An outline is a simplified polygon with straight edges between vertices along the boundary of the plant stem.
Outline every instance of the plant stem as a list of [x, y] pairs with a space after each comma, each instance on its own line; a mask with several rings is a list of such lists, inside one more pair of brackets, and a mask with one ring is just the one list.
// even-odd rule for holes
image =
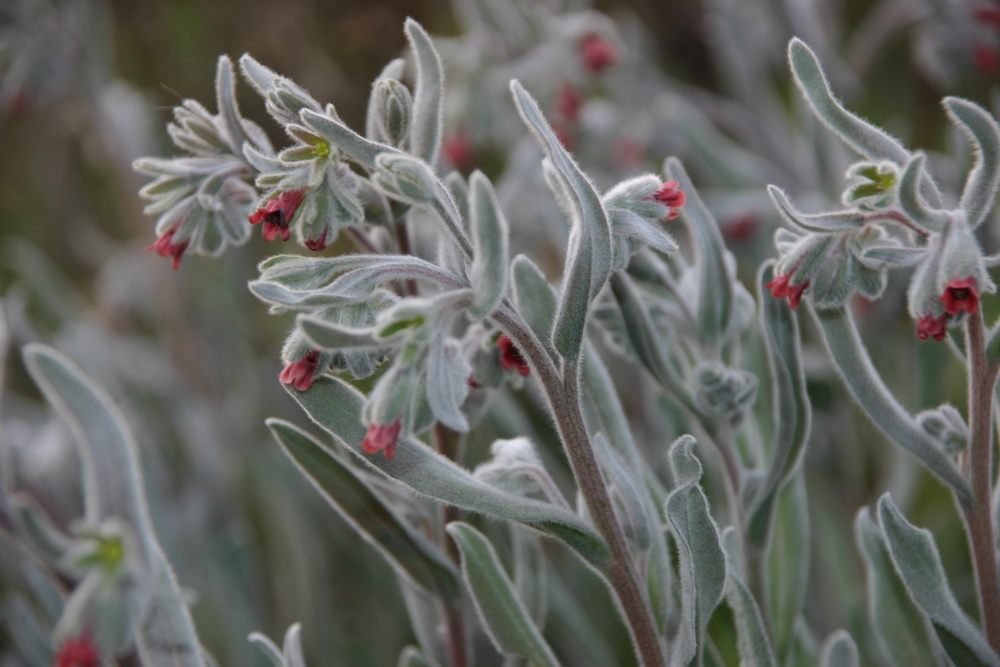
[[652, 611], [643, 589], [594, 452], [583, 418], [580, 396], [578, 364], [569, 365], [560, 373], [540, 340], [514, 313], [503, 307], [492, 315], [515, 343], [538, 377], [545, 394], [577, 483], [596, 527], [608, 545], [612, 557], [607, 569], [608, 579], [626, 618], [636, 652], [643, 667], [659, 667], [665, 664], [663, 649]]
[[[442, 599], [446, 615], [448, 667], [466, 667], [467, 662], [466, 640], [461, 599], [457, 597], [453, 600]], [[454, 539], [444, 529], [449, 523], [460, 519], [459, 509], [452, 505], [442, 505], [441, 510], [441, 533], [438, 537], [444, 548], [445, 553], [456, 565], [460, 565], [460, 554]], [[456, 449], [453, 432], [438, 421], [433, 428], [433, 439], [439, 453], [451, 460], [455, 460]]]
[[964, 512], [974, 562], [982, 623], [988, 640], [995, 652], [1000, 653], [1000, 582], [998, 576], [993, 521], [991, 508], [992, 438], [992, 398], [999, 365], [989, 363], [986, 358], [984, 325], [981, 310], [977, 309], [968, 319], [966, 324], [969, 371], [969, 417], [970, 421], [969, 474], [974, 501]]

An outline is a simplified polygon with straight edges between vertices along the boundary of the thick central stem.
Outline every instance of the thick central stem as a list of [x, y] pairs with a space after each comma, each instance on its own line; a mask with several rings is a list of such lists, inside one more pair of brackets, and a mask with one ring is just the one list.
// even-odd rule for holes
[[977, 310], [969, 318], [966, 325], [969, 369], [970, 479], [974, 502], [964, 513], [973, 555], [982, 621], [989, 642], [995, 652], [1000, 653], [1000, 582], [998, 576], [994, 532], [991, 507], [992, 435], [992, 407], [993, 389], [997, 376], [998, 366], [988, 362], [986, 357], [984, 327], [981, 311]]
[[651, 608], [641, 585], [620, 523], [617, 517], [585, 426], [580, 399], [579, 378], [576, 369], [569, 368], [561, 374], [556, 368], [548, 352], [531, 330], [503, 307], [492, 315], [506, 331], [531, 365], [542, 385], [577, 483], [596, 527], [609, 547], [612, 558], [606, 574], [624, 613], [642, 667], [659, 667], [666, 665], [663, 650]]

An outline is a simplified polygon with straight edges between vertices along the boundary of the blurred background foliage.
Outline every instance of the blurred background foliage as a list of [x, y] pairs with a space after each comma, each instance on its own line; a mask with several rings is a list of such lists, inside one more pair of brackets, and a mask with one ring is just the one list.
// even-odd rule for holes
[[[277, 250], [258, 237], [216, 260], [187, 256], [180, 272], [144, 248], [153, 242], [152, 223], [136, 193], [144, 181], [130, 169], [136, 156], [172, 154], [165, 128], [173, 106], [190, 97], [212, 107], [214, 66], [218, 55], [247, 53], [304, 86], [320, 101], [332, 101], [349, 125], [362, 128], [370, 81], [404, 48], [403, 19], [412, 15], [433, 35], [452, 36], [461, 28], [451, 6], [438, 0], [302, 0], [278, 3], [258, 0], [0, 0], [0, 285], [11, 343], [2, 412], [5, 490], [29, 494], [64, 525], [80, 513], [77, 464], [67, 429], [53, 420], [28, 379], [16, 350], [28, 341], [45, 341], [71, 356], [117, 398], [138, 436], [156, 528], [183, 585], [197, 592], [193, 610], [202, 640], [223, 666], [265, 664], [245, 636], [255, 629], [277, 637], [291, 623], [304, 620], [304, 642], [312, 665], [392, 665], [401, 647], [412, 639], [394, 576], [305, 483], [275, 446], [263, 423], [268, 415], [306, 422], [277, 383], [279, 346], [290, 319], [272, 316], [244, 289], [258, 261]], [[819, 597], [840, 603], [806, 611], [818, 632], [845, 626], [863, 642], [862, 572], [850, 528], [855, 511], [889, 489], [914, 522], [935, 531], [948, 568], [968, 570], [959, 519], [944, 489], [888, 443], [856, 412], [823, 355], [807, 347], [815, 422], [805, 466], [813, 518], [812, 585]], [[850, 107], [900, 136], [907, 145], [933, 150], [955, 143], [937, 101], [946, 93], [968, 97], [994, 110], [1000, 67], [940, 33], [948, 27], [933, 15], [934, 3], [841, 1], [797, 3], [827, 20], [823, 51], [838, 56], [835, 85]], [[618, 21], [624, 41], [643, 34], [642, 47], [684, 95], [699, 89], [723, 96], [732, 93], [712, 26], [729, 2], [596, 2]], [[964, 377], [946, 345], [918, 344], [904, 306], [900, 279], [881, 302], [856, 307], [874, 358], [903, 402], [912, 408], [964, 402]], [[588, 636], [597, 625], [616, 627], [606, 593], [573, 559], [555, 553], [566, 565], [550, 577], [553, 614], [547, 632], [569, 664], [610, 664], [629, 653], [625, 636], [619, 637], [619, 656], [589, 654]], [[634, 368], [619, 368], [627, 404], [634, 407], [637, 428], [658, 466], [672, 438], [670, 409]], [[746, 281], [772, 252], [770, 237], [778, 216], [755, 213], [749, 217], [718, 214]], [[0, 596], [9, 606], [25, 586], [24, 555], [6, 538], [0, 540]], [[795, 106], [783, 57], [795, 21], [772, 25], [772, 79], [742, 85], [776, 87]], [[549, 427], [528, 390], [503, 398], [525, 406], [523, 430], [544, 435]], [[496, 423], [496, 432], [470, 439], [464, 461], [482, 461], [491, 438], [515, 435], [511, 423]], [[936, 73], [920, 55], [933, 40], [956, 52], [951, 69]], [[243, 113], [277, 134], [249, 87], [239, 84]], [[711, 172], [696, 156], [682, 155], [712, 204]], [[18, 665], [16, 636], [0, 630], [0, 664]], [[969, 579], [952, 582], [964, 603], [973, 600]], [[649, 155], [639, 167], [656, 170], [665, 155]], [[568, 475], [558, 453], [548, 450], [549, 465]], [[482, 147], [485, 168], [502, 147]], [[588, 609], [574, 609], [568, 598], [594, 600]]]

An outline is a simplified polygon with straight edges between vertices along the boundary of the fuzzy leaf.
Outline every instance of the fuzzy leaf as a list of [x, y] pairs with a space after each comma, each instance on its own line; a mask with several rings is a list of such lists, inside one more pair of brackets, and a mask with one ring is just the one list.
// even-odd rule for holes
[[518, 255], [512, 262], [511, 268], [514, 296], [518, 312], [522, 315], [541, 341], [550, 341], [554, 315], [557, 311], [558, 295], [537, 266], [526, 255]]
[[771, 380], [773, 395], [775, 433], [773, 438], [774, 446], [767, 476], [757, 493], [748, 524], [748, 538], [760, 546], [766, 544], [772, 513], [772, 507], [782, 486], [798, 467], [810, 434], [811, 410], [801, 358], [800, 340], [797, 319], [793, 311], [779, 299], [769, 298], [762, 286], [773, 279], [773, 264], [764, 264], [757, 276], [759, 310]]
[[823, 310], [810, 308], [822, 331], [825, 344], [840, 374], [858, 405], [872, 420], [886, 436], [916, 456], [936, 475], [951, 487], [963, 506], [969, 506], [973, 499], [968, 484], [951, 459], [944, 453], [890, 392], [872, 363], [851, 316], [844, 307]]
[[143, 662], [151, 666], [202, 667], [201, 650], [188, 608], [154, 533], [144, 493], [136, 446], [123, 418], [108, 396], [80, 371], [73, 362], [57, 351], [39, 344], [31, 344], [24, 349], [24, 359], [29, 372], [47, 399], [69, 424], [78, 444], [83, 471], [86, 521], [93, 525], [106, 518], [116, 517], [125, 522], [135, 534], [140, 560], [147, 569], [148, 583], [156, 593], [148, 598], [140, 597], [140, 608], [131, 610], [138, 621], [138, 648]]
[[859, 658], [857, 646], [849, 633], [843, 630], [837, 630], [829, 636], [823, 645], [821, 663], [822, 667], [859, 667]]
[[957, 665], [1000, 665], [1000, 658], [993, 651], [980, 630], [958, 605], [948, 583], [933, 536], [928, 530], [918, 528], [906, 520], [887, 493], [880, 498], [878, 505], [879, 524], [891, 559], [911, 598], [929, 617], [948, 654]]
[[891, 656], [898, 667], [934, 667], [942, 662], [943, 658], [933, 638], [931, 626], [927, 615], [916, 606], [908, 594], [893, 565], [882, 534], [865, 506], [858, 513], [854, 523], [855, 539], [864, 562], [866, 574], [868, 617], [872, 625], [874, 634], [886, 655]]
[[458, 592], [457, 574], [445, 555], [405, 524], [369, 487], [367, 483], [311, 436], [289, 422], [270, 418], [266, 423], [283, 451], [327, 502], [401, 574], [428, 592], [436, 591], [453, 600]]
[[790, 204], [784, 191], [774, 185], [768, 185], [767, 190], [772, 201], [784, 219], [794, 226], [817, 233], [848, 232], [857, 231], [862, 224], [863, 218], [860, 212], [851, 210], [814, 214], [804, 214], [798, 211]]
[[903, 213], [917, 224], [927, 230], [933, 232], [942, 232], [949, 218], [947, 211], [933, 208], [927, 205], [920, 193], [920, 185], [927, 177], [925, 173], [925, 157], [921, 152], [913, 155], [904, 168], [900, 176], [898, 190], [899, 203]]
[[388, 145], [369, 140], [347, 127], [342, 121], [306, 108], [300, 112], [301, 120], [305, 125], [328, 141], [342, 150], [355, 161], [370, 169], [374, 169], [376, 157], [384, 153], [388, 153], [396, 155], [406, 155], [401, 151]]
[[967, 177], [959, 204], [966, 212], [969, 224], [974, 228], [987, 219], [996, 202], [997, 194], [1000, 189], [1000, 130], [995, 119], [984, 109], [971, 101], [954, 97], [946, 97], [944, 103], [950, 119], [963, 130], [973, 146], [974, 154], [974, 164]]
[[47, 562], [55, 564], [69, 549], [73, 543], [70, 537], [61, 532], [43, 508], [29, 496], [17, 493], [9, 498], [10, 521], [13, 533], [21, 543]]
[[408, 18], [405, 24], [405, 33], [414, 52], [416, 64], [416, 79], [413, 100], [413, 112], [411, 126], [411, 149], [414, 154], [433, 165], [437, 156], [441, 135], [442, 113], [441, 109], [444, 93], [444, 74], [439, 56], [428, 34], [414, 19]]
[[487, 538], [470, 525], [463, 522], [451, 522], [446, 528], [458, 546], [461, 554], [463, 579], [472, 597], [484, 626], [497, 649], [505, 655], [519, 655], [527, 659], [531, 665], [555, 667], [559, 664], [551, 649], [545, 641], [516, 592], [493, 547]]
[[241, 119], [236, 100], [236, 93], [233, 63], [228, 56], [222, 55], [218, 61], [216, 79], [217, 106], [226, 131], [226, 138], [232, 154], [238, 156], [242, 155], [242, 146], [248, 140], [242, 129]]
[[516, 80], [510, 86], [521, 117], [534, 134], [546, 155], [572, 195], [571, 205], [575, 214], [563, 279], [563, 287], [553, 332], [553, 344], [563, 357], [575, 362], [580, 354], [591, 301], [603, 287], [611, 272], [613, 251], [610, 226], [607, 215], [597, 191], [557, 138], [532, 97]]
[[606, 479], [620, 501], [615, 506], [625, 534], [639, 551], [648, 551], [651, 545], [653, 526], [659, 524], [658, 517], [647, 511], [643, 496], [645, 489], [639, 485], [642, 480], [631, 474], [621, 454], [613, 448], [604, 433], [597, 433], [594, 437], [594, 447]]
[[427, 661], [416, 647], [407, 645], [401, 653], [395, 667], [432, 667], [431, 663]]
[[475, 171], [470, 178], [470, 198], [469, 202], [471, 230], [473, 239], [474, 254], [470, 278], [474, 291], [473, 301], [469, 308], [469, 315], [474, 318], [484, 318], [497, 307], [506, 290], [508, 258], [508, 225], [498, 204], [494, 190], [489, 180], [481, 172]]
[[664, 167], [666, 177], [679, 181], [679, 187], [687, 195], [687, 202], [681, 210], [681, 218], [689, 228], [695, 241], [695, 263], [698, 273], [698, 296], [697, 309], [698, 335], [703, 344], [713, 345], [718, 343], [727, 331], [732, 314], [733, 300], [733, 278], [726, 267], [724, 243], [717, 224], [698, 194], [680, 161], [675, 158], [667, 158]]
[[803, 475], [795, 474], [775, 500], [774, 518], [767, 545], [767, 566], [768, 600], [774, 641], [778, 656], [787, 656], [796, 642], [796, 625], [801, 616], [809, 583], [810, 549], [810, 522], [808, 502]]
[[269, 638], [261, 633], [257, 632], [253, 632], [248, 637], [248, 641], [257, 646], [270, 660], [274, 667], [284, 667], [280, 648]]
[[454, 430], [464, 432], [469, 431], [469, 425], [462, 412], [461, 407], [469, 392], [468, 380], [472, 372], [471, 366], [461, 354], [457, 344], [446, 336], [455, 317], [444, 317], [436, 330], [436, 334], [431, 342], [428, 354], [426, 386], [429, 404], [437, 420]]
[[371, 328], [359, 329], [344, 327], [337, 324], [323, 319], [301, 314], [296, 318], [296, 326], [303, 334], [309, 343], [321, 350], [346, 350], [365, 351], [383, 349], [387, 346], [386, 342], [375, 337], [375, 329]]
[[739, 569], [733, 528], [729, 527], [723, 532], [722, 541], [726, 556], [726, 599], [733, 613], [736, 628], [738, 649], [742, 665], [751, 665], [755, 667], [777, 667], [777, 663], [755, 599], [743, 579]]
[[517, 521], [564, 541], [600, 572], [607, 565], [608, 548], [594, 530], [573, 513], [556, 506], [502, 492], [479, 481], [466, 471], [414, 439], [402, 437], [393, 459], [387, 459], [380, 455], [370, 456], [363, 454], [359, 445], [367, 430], [359, 418], [365, 397], [338, 378], [319, 377], [308, 392], [285, 388], [307, 413], [313, 421], [336, 437], [337, 442], [369, 466], [421, 495], [452, 504], [460, 508], [498, 518]]
[[710, 513], [707, 499], [698, 482], [703, 468], [691, 451], [697, 442], [690, 436], [682, 436], [671, 445], [668, 455], [677, 485], [666, 501], [665, 513], [678, 548], [679, 571], [681, 590], [681, 620], [677, 638], [674, 643], [675, 657], [679, 664], [688, 664], [693, 657], [698, 664], [704, 647], [705, 631], [712, 612], [722, 599], [726, 581], [726, 558], [720, 543], [718, 528]]

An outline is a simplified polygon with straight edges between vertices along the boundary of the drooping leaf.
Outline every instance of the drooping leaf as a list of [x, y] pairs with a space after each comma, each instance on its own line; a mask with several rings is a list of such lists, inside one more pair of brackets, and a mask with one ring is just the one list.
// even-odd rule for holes
[[469, 524], [462, 522], [451, 522], [446, 529], [454, 539], [461, 553], [463, 578], [475, 604], [480, 617], [495, 646], [505, 655], [519, 655], [525, 657], [532, 665], [554, 667], [559, 664], [554, 654], [535, 625], [527, 609], [519, 598], [492, 545], [487, 538]]

